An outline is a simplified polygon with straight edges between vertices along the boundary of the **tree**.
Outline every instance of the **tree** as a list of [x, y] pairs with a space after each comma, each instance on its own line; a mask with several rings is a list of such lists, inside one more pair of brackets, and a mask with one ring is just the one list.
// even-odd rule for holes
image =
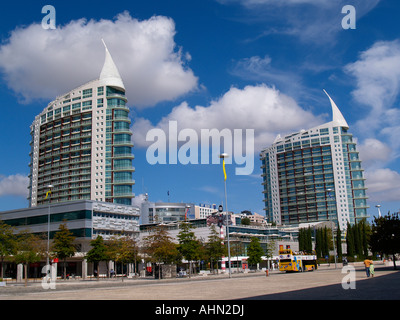
[[337, 255], [340, 262], [342, 259], [342, 248], [341, 231], [339, 226], [338, 225], [336, 236], [336, 245]]
[[9, 257], [15, 254], [16, 250], [16, 238], [13, 232], [14, 228], [7, 224], [1, 221], [0, 222], [0, 252], [1, 266], [0, 278], [4, 278], [4, 262], [5, 258]]
[[351, 223], [347, 222], [346, 240], [347, 250], [347, 256], [352, 257], [354, 257], [355, 253], [355, 249], [353, 233], [353, 227], [349, 224]]
[[216, 264], [225, 254], [226, 256], [227, 251], [225, 247], [222, 243], [221, 239], [215, 227], [215, 225], [211, 225], [210, 230], [210, 235], [208, 236], [208, 240], [206, 244], [206, 251], [210, 264], [212, 270], [214, 273], [214, 264]]
[[28, 231], [23, 231], [18, 234], [17, 238], [16, 251], [14, 258], [16, 264], [24, 264], [25, 278], [25, 286], [27, 285], [28, 273], [28, 264], [38, 262], [46, 255], [46, 250], [43, 238], [27, 232]]
[[248, 257], [248, 263], [251, 265], [257, 264], [262, 262], [262, 258], [260, 258], [264, 255], [264, 251], [261, 246], [259, 239], [255, 237], [252, 237], [248, 248], [247, 251]]
[[65, 224], [60, 224], [59, 229], [54, 235], [52, 249], [55, 254], [57, 258], [63, 260], [63, 276], [66, 280], [66, 259], [73, 256], [77, 250], [73, 244], [75, 238], [72, 232], [67, 228]]
[[362, 250], [362, 244], [360, 228], [359, 222], [354, 225], [353, 231], [354, 229], [354, 235], [355, 253], [359, 256], [361, 256]]
[[373, 252], [382, 254], [392, 255], [393, 259], [394, 269], [396, 269], [395, 256], [396, 253], [400, 253], [400, 222], [399, 218], [398, 213], [396, 214], [388, 215], [383, 217], [375, 218], [372, 226], [372, 230], [369, 242], [370, 247]]
[[311, 254], [312, 250], [312, 232], [310, 227], [306, 228], [308, 229], [303, 228], [299, 229], [299, 234], [298, 238], [299, 246], [299, 251], [310, 252]]
[[322, 232], [322, 253], [323, 257], [329, 256], [329, 250], [330, 244], [329, 237], [328, 228], [325, 226]]
[[135, 274], [137, 271], [137, 262], [139, 258], [140, 260], [139, 252], [139, 248], [137, 244], [136, 240], [130, 237], [124, 237], [119, 239], [120, 246], [119, 244], [117, 251], [117, 256], [116, 261], [122, 263], [122, 264], [127, 263], [134, 263], [135, 269]]
[[322, 230], [323, 229], [319, 228], [314, 232], [316, 233], [315, 238], [315, 249], [317, 257], [317, 258], [321, 258], [322, 256]]
[[178, 263], [181, 259], [181, 257], [176, 244], [172, 240], [172, 238], [167, 231], [164, 226], [160, 225], [152, 230], [151, 234], [143, 239], [143, 246], [144, 252], [148, 258], [151, 262], [160, 264], [163, 263], [169, 264], [174, 263]]
[[318, 258], [324, 258], [329, 255], [329, 250], [333, 248], [331, 234], [331, 229], [329, 229], [325, 226], [324, 228], [317, 228], [316, 231], [316, 241], [315, 248], [316, 254]]
[[241, 219], [241, 224], [244, 225], [250, 225], [251, 223], [251, 222], [250, 218], [246, 217]]
[[362, 245], [362, 248], [364, 257], [367, 257], [368, 255], [368, 246], [369, 238], [371, 233], [371, 229], [365, 218], [361, 221]]
[[366, 219], [363, 219], [351, 226], [348, 222], [347, 226], [346, 237], [347, 251], [347, 255], [352, 257], [356, 255], [360, 257], [368, 257], [368, 240], [371, 233], [371, 229], [369, 224], [367, 223]]
[[177, 237], [179, 241], [178, 250], [184, 258], [188, 261], [190, 266], [189, 269], [189, 278], [191, 275], [191, 265], [193, 260], [198, 260], [200, 251], [199, 251], [201, 244], [196, 238], [194, 232], [190, 230], [194, 227], [188, 223], [181, 223], [180, 226], [181, 231], [179, 233]]
[[98, 268], [99, 262], [108, 260], [107, 249], [103, 239], [99, 234], [96, 239], [90, 241], [90, 245], [93, 247], [86, 253], [86, 258], [88, 262], [93, 262], [95, 266], [95, 270], [97, 278], [99, 277], [99, 272]]

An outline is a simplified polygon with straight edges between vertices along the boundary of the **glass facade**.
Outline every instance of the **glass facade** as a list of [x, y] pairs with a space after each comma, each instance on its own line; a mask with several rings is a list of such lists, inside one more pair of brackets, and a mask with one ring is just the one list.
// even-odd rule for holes
[[331, 123], [319, 127], [293, 134], [277, 140], [271, 147], [266, 149], [261, 152], [263, 187], [264, 185], [263, 198], [266, 215], [269, 222], [275, 222], [279, 224], [295, 224], [322, 221], [333, 221], [343, 230], [348, 222], [352, 224], [367, 216], [367, 199], [364, 175], [356, 145], [346, 127], [335, 126]]
[[[31, 134], [30, 191], [28, 199], [31, 207], [51, 203], [84, 200], [95, 200], [130, 205], [133, 197], [133, 176], [134, 168], [132, 164], [133, 158], [130, 126], [129, 109], [126, 105], [125, 89], [108, 86], [99, 86], [99, 81], [93, 81], [51, 102], [48, 106], [35, 120], [31, 127]], [[49, 189], [48, 185], [52, 185], [51, 194], [46, 198]]]
[[[38, 148], [37, 193], [37, 200], [36, 205], [47, 204], [51, 198], [51, 202], [61, 202], [85, 199], [90, 199], [91, 187], [91, 170], [92, 136], [92, 111], [84, 112], [80, 108], [73, 112], [71, 108], [63, 107], [64, 111], [54, 116], [48, 112], [46, 119], [42, 117], [39, 131]], [[48, 185], [53, 185], [51, 196], [46, 199], [46, 194], [49, 190]], [[32, 135], [32, 145], [36, 136]], [[29, 164], [32, 168], [33, 161]]]
[[[332, 203], [326, 190], [330, 189], [334, 190], [334, 181], [330, 146], [317, 146], [315, 147], [283, 152], [277, 155], [280, 200], [281, 216], [281, 224], [287, 224], [300, 223], [312, 221], [325, 220], [336, 216], [336, 206]], [[331, 197], [335, 195], [331, 194]]]
[[133, 169], [132, 164], [133, 157], [132, 152], [133, 145], [131, 141], [131, 133], [129, 129], [131, 122], [129, 118], [129, 110], [126, 106], [125, 92], [107, 86], [107, 102], [106, 141], [106, 152], [107, 156], [106, 171], [106, 201], [129, 205], [133, 196], [132, 187], [134, 183], [132, 176]]

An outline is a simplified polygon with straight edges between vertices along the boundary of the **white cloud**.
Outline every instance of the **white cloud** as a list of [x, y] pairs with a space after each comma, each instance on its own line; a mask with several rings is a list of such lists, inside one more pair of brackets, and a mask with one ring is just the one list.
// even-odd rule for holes
[[388, 145], [384, 143], [379, 140], [372, 138], [370, 138], [357, 145], [358, 150], [360, 154], [360, 158], [365, 166], [372, 167], [376, 164], [380, 164], [388, 161], [392, 153], [391, 149]]
[[233, 75], [241, 77], [242, 79], [249, 80], [260, 81], [260, 82], [275, 86], [284, 91], [292, 96], [299, 95], [299, 93], [305, 91], [301, 83], [302, 81], [301, 77], [297, 73], [290, 71], [285, 71], [272, 66], [272, 59], [267, 55], [263, 58], [256, 56], [242, 59], [236, 62], [230, 71]]
[[355, 100], [372, 108], [371, 112], [373, 116], [378, 115], [393, 104], [400, 91], [400, 40], [393, 41], [381, 41], [377, 42], [370, 48], [360, 54], [359, 60], [346, 66], [344, 70], [356, 78], [357, 84], [357, 89], [352, 92]]
[[217, 0], [218, 2], [226, 4], [234, 2], [238, 2], [243, 4], [245, 6], [250, 7], [260, 5], [286, 6], [290, 5], [305, 4], [310, 4], [318, 6], [326, 6], [332, 3], [332, 1], [330, 0], [282, 0], [278, 1], [274, 0]]
[[155, 16], [147, 20], [139, 21], [124, 11], [113, 20], [87, 21], [83, 19], [73, 21], [54, 30], [44, 30], [39, 23], [13, 29], [9, 38], [0, 48], [0, 68], [9, 87], [26, 103], [36, 99], [53, 100], [56, 96], [65, 93], [79, 85], [98, 78], [104, 61], [104, 50], [101, 39], [105, 40], [123, 79], [130, 105], [141, 107], [151, 106], [161, 101], [172, 100], [197, 88], [197, 78], [186, 64], [190, 58], [190, 54], [182, 52], [182, 48], [178, 48], [174, 41], [175, 25], [172, 19], [161, 16]]
[[155, 127], [161, 129], [168, 135], [168, 125], [171, 120], [177, 121], [178, 127], [178, 131], [187, 128], [194, 129], [200, 138], [200, 129], [216, 129], [221, 130], [225, 128], [232, 129], [254, 129], [255, 133], [255, 151], [258, 152], [263, 148], [269, 146], [274, 140], [277, 134], [282, 134], [294, 132], [299, 130], [323, 123], [323, 119], [319, 117], [315, 117], [311, 112], [303, 110], [292, 98], [280, 92], [277, 89], [262, 85], [256, 86], [247, 86], [242, 89], [233, 87], [221, 97], [217, 100], [212, 101], [209, 106], [196, 106], [193, 108], [184, 102], [177, 106], [165, 117], [160, 122], [154, 126], [146, 119], [140, 118], [132, 125], [133, 139], [136, 146], [141, 147], [149, 145], [145, 141], [147, 131]]
[[[265, 29], [260, 36], [268, 36], [272, 34], [281, 34], [295, 37], [303, 42], [323, 45], [326, 47], [335, 43], [336, 37], [339, 32], [343, 31], [341, 21], [345, 15], [341, 13], [343, 6], [350, 4], [347, 0], [338, 0], [334, 1], [328, 0], [216, 0], [224, 5], [239, 4], [248, 10], [239, 19], [252, 23], [258, 23], [265, 26]], [[374, 8], [381, 0], [354, 0], [350, 2], [356, 9], [356, 15], [357, 21]]]
[[148, 200], [148, 196], [144, 194], [138, 194], [140, 195], [136, 195], [135, 198], [132, 199], [132, 205], [141, 208], [141, 206], [146, 200], [147, 198]]
[[29, 182], [29, 178], [25, 176], [20, 174], [15, 174], [17, 175], [4, 176], [0, 176], [0, 197], [3, 196], [24, 196], [24, 197], [28, 196], [28, 189], [27, 189]]
[[[384, 138], [386, 142], [386, 147], [382, 154], [376, 154], [375, 157], [381, 157], [381, 160], [393, 160], [399, 155], [400, 147], [399, 137], [400, 129], [400, 112], [395, 103], [398, 99], [400, 92], [400, 39], [392, 41], [379, 41], [374, 44], [368, 49], [360, 53], [359, 59], [355, 62], [347, 65], [344, 70], [355, 78], [356, 82], [356, 88], [352, 93], [355, 100], [366, 108], [365, 116], [359, 118], [355, 126], [357, 131], [361, 132], [364, 137], [373, 139], [365, 142], [364, 152], [367, 158], [372, 154], [372, 150], [377, 147], [380, 148], [384, 145], [378, 146], [376, 142]], [[365, 150], [367, 146], [373, 148], [369, 151]], [[393, 153], [389, 153], [387, 147], [391, 149]], [[374, 147], [370, 144], [375, 140]], [[382, 158], [386, 155], [386, 159]]]
[[368, 188], [368, 194], [370, 197], [370, 201], [378, 202], [385, 201], [399, 201], [400, 197], [400, 174], [397, 172], [387, 168], [383, 169], [379, 169], [372, 171], [366, 171], [366, 184]]

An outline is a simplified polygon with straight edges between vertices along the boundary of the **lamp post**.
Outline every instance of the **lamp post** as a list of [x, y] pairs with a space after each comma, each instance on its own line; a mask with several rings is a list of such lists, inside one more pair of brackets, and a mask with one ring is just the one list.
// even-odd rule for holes
[[47, 235], [47, 252], [46, 265], [49, 266], [49, 251], [50, 233], [50, 222], [51, 204], [51, 189], [55, 186], [51, 185], [47, 185], [47, 187], [49, 190], [46, 194], [46, 198], [49, 197], [48, 215]]
[[228, 259], [229, 275], [229, 279], [231, 276], [231, 260], [230, 247], [229, 224], [228, 217], [229, 213], [228, 209], [227, 198], [226, 178], [225, 165], [225, 158], [229, 157], [230, 156], [226, 153], [223, 153], [218, 156], [222, 159], [223, 159], [224, 179], [225, 195], [225, 199], [226, 219], [226, 231], [227, 235], [228, 253]]
[[378, 212], [379, 218], [381, 217], [381, 213], [380, 209], [381, 205], [379, 205], [379, 204], [374, 207], [378, 208]]
[[[334, 251], [334, 256], [335, 266], [335, 270], [337, 267], [337, 263], [336, 252], [336, 248], [334, 236], [334, 222], [329, 217], [329, 213], [328, 215], [328, 220], [332, 221], [331, 222], [332, 230], [332, 239]], [[329, 193], [333, 191], [333, 189], [327, 189], [328, 195], [330, 199], [331, 200], [332, 200], [331, 193]]]

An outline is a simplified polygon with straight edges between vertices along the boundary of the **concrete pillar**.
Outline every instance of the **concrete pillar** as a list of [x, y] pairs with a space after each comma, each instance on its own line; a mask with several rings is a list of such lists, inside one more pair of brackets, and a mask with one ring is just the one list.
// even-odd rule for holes
[[18, 264], [17, 267], [17, 274], [16, 281], [18, 282], [22, 282], [23, 278], [23, 273], [24, 271], [23, 264]]
[[84, 259], [82, 261], [82, 279], [87, 279], [87, 270], [88, 272], [87, 268], [88, 269], [87, 261], [88, 260]]
[[[51, 265], [55, 268], [51, 269], [54, 274], [51, 275], [51, 276], [52, 279], [56, 279], [57, 277], [58, 267], [58, 263], [56, 262]], [[63, 271], [62, 269], [62, 274], [61, 274], [63, 277]]]
[[115, 273], [115, 265], [114, 261], [109, 261], [109, 267], [108, 265], [109, 269], [108, 269], [110, 273], [111, 276], [111, 270], [114, 270]]

